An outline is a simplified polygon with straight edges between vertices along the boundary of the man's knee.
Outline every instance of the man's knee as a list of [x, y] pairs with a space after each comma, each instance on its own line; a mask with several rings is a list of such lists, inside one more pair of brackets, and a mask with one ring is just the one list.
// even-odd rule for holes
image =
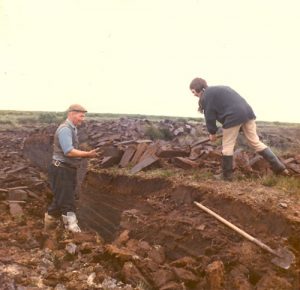
[[264, 144], [265, 143], [259, 142], [255, 144], [252, 146], [254, 148], [255, 152], [259, 152], [262, 151], [268, 147]]

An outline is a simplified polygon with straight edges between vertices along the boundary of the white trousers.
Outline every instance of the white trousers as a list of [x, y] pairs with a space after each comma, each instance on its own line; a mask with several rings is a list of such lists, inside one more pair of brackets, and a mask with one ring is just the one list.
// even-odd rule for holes
[[264, 150], [267, 146], [259, 140], [256, 129], [256, 125], [255, 120], [251, 120], [247, 122], [227, 129], [223, 129], [222, 146], [222, 154], [226, 156], [232, 156], [234, 152], [234, 148], [240, 129], [241, 127], [250, 147], [254, 149], [257, 152]]

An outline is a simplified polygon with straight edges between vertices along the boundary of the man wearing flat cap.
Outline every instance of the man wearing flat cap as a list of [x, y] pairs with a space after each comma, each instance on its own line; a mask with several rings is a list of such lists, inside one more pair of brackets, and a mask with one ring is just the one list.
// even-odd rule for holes
[[48, 210], [45, 214], [45, 227], [48, 227], [55, 223], [58, 217], [62, 216], [62, 219], [66, 229], [72, 232], [80, 232], [80, 230], [76, 216], [75, 199], [75, 193], [77, 170], [80, 164], [82, 158], [91, 158], [96, 157], [96, 150], [84, 151], [80, 150], [77, 134], [77, 128], [83, 121], [87, 110], [79, 104], [72, 104], [67, 111], [67, 118], [57, 129], [54, 136], [53, 157], [49, 172], [49, 183], [54, 194], [52, 202], [48, 208]]

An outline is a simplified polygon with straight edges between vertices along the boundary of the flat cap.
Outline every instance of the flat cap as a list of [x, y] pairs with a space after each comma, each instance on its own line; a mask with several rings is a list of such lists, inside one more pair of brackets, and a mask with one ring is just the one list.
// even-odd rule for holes
[[69, 112], [73, 111], [78, 112], [84, 112], [84, 113], [88, 111], [85, 109], [85, 108], [78, 104], [74, 104], [70, 105], [70, 106], [67, 111]]

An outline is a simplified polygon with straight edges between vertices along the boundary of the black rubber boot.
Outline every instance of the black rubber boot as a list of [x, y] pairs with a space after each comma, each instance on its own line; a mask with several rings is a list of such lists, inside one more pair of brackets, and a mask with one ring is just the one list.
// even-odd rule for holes
[[227, 181], [232, 181], [233, 167], [233, 156], [222, 156], [222, 165], [223, 175], [223, 179]]
[[267, 148], [262, 151], [258, 152], [271, 166], [272, 171], [277, 174], [281, 173], [281, 172], [285, 171], [286, 167], [285, 166], [271, 150], [270, 148]]

